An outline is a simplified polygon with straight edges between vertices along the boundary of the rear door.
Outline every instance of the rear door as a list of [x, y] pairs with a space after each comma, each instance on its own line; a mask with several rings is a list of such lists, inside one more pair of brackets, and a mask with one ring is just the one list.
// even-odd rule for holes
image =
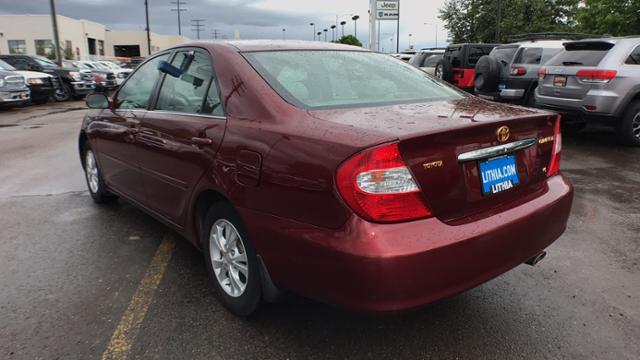
[[570, 99], [582, 99], [592, 88], [601, 86], [601, 84], [588, 83], [581, 81], [576, 75], [579, 71], [596, 69], [606, 56], [611, 48], [615, 45], [613, 42], [605, 41], [583, 41], [566, 44], [564, 50], [551, 59], [544, 67], [546, 70], [546, 74], [543, 79], [539, 82], [540, 94], [546, 96], [551, 96]]
[[178, 226], [184, 226], [187, 207], [194, 188], [202, 176], [213, 164], [214, 156], [222, 141], [225, 129], [226, 120], [211, 57], [207, 51], [200, 49], [177, 50], [171, 62], [174, 67], [185, 69], [179, 77], [164, 75], [159, 90], [157, 99], [151, 111], [141, 120], [139, 133], [137, 139], [137, 148], [146, 196], [146, 203], [150, 208]]
[[115, 96], [116, 106], [114, 110], [103, 110], [100, 115], [93, 119], [88, 130], [89, 136], [94, 139], [97, 147], [98, 160], [105, 180], [108, 186], [121, 193], [139, 202], [144, 203], [144, 191], [139, 167], [137, 150], [135, 144], [138, 138], [140, 124], [146, 115], [153, 91], [160, 76], [157, 66], [160, 61], [168, 59], [170, 53], [164, 53], [153, 58], [136, 70]]

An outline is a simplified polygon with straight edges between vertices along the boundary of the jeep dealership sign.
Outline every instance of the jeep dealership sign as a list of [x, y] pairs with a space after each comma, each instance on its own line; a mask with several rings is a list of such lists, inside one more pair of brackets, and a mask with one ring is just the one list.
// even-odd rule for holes
[[376, 3], [376, 19], [381, 20], [398, 20], [399, 11], [398, 6], [398, 1], [381, 1], [377, 0]]

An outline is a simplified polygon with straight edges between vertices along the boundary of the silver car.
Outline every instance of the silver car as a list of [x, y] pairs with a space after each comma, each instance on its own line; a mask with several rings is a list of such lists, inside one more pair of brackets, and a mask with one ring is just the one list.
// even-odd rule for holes
[[590, 121], [601, 121], [616, 127], [620, 141], [626, 144], [640, 146], [640, 37], [627, 37], [583, 40], [564, 43], [564, 49], [550, 60], [539, 72], [539, 84], [535, 94], [536, 106], [557, 111], [564, 114], [566, 119], [582, 125]]

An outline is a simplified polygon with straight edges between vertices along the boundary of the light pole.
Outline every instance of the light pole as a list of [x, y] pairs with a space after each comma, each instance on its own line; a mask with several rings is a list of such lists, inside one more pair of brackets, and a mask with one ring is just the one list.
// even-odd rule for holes
[[358, 17], [360, 16], [356, 15], [352, 17], [352, 19], [354, 22], [354, 36], [357, 40], [357, 20], [360, 18]]
[[62, 64], [62, 55], [60, 49], [59, 38], [59, 34], [57, 22], [57, 17], [56, 13], [55, 0], [50, 0], [50, 7], [51, 13], [52, 25], [54, 36], [54, 43], [56, 58], [56, 62], [61, 68]]
[[347, 22], [346, 21], [342, 21], [340, 22], [342, 33], [342, 37], [346, 36], [344, 34], [344, 27]]
[[282, 30], [282, 39], [285, 40], [286, 40], [286, 30], [284, 27]]
[[335, 41], [335, 33], [336, 25], [331, 25], [330, 27], [332, 31], [332, 41]]
[[410, 34], [412, 33], [408, 34], [409, 40], [409, 47], [411, 50], [412, 46], [412, 34]]
[[315, 23], [311, 22], [313, 23], [308, 24], [313, 27], [313, 39], [315, 42], [316, 38], [316, 32]]
[[324, 40], [326, 43], [327, 39], [327, 35], [328, 29], [324, 28], [326, 29], [323, 29], [324, 35]]
[[423, 24], [426, 25], [433, 25], [435, 30], [435, 48], [439, 47], [438, 46], [438, 25], [435, 23], [431, 23], [427, 22]]
[[322, 33], [322, 31], [319, 31], [316, 33], [318, 41], [320, 41]]

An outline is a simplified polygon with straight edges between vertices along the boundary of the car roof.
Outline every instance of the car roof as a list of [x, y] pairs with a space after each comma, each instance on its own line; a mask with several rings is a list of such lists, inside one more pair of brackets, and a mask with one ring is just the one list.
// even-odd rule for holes
[[241, 52], [288, 50], [331, 50], [354, 51], [370, 51], [360, 47], [342, 44], [321, 42], [290, 40], [214, 40], [212, 41], [202, 41], [181, 45], [182, 46], [206, 46], [208, 45], [213, 47], [218, 46], [229, 46], [234, 48]]

